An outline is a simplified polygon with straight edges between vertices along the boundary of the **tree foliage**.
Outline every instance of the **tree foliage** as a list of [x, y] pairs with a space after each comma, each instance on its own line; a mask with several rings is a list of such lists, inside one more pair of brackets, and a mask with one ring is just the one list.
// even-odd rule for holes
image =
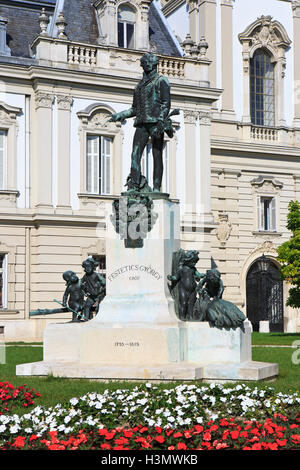
[[291, 287], [289, 291], [289, 295], [287, 301], [287, 305], [295, 308], [300, 307], [300, 205], [299, 201], [290, 201], [289, 206], [289, 210], [287, 218], [287, 227], [292, 233], [292, 237], [277, 248], [278, 258], [281, 264], [281, 276], [290, 283]]

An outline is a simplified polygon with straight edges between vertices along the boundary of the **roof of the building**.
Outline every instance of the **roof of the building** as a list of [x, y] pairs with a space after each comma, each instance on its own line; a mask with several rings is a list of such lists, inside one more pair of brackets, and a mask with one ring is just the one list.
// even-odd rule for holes
[[[11, 50], [11, 56], [30, 58], [31, 56], [30, 46], [33, 42], [40, 32], [38, 17], [43, 6], [48, 14], [53, 16], [56, 0], [3, 0], [0, 5], [0, 16], [4, 16], [8, 19], [7, 30], [7, 44]], [[95, 9], [92, 4], [91, 0], [64, 0], [63, 14], [67, 22], [66, 33], [69, 40], [76, 42], [82, 42], [90, 44], [98, 44], [99, 35]], [[154, 4], [150, 6], [149, 20], [150, 34], [150, 40], [156, 47], [158, 54], [173, 56], [180, 56], [173, 38], [168, 29], [162, 20]]]

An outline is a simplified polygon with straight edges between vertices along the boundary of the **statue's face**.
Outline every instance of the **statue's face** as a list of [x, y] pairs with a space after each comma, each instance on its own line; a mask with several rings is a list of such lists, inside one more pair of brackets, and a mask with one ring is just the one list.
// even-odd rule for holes
[[141, 59], [141, 65], [145, 73], [148, 73], [152, 71], [157, 66], [157, 62], [152, 59], [151, 56], [144, 55]]
[[70, 276], [70, 280], [72, 283], [76, 283], [78, 281], [78, 277], [77, 277], [76, 273], [73, 272]]
[[93, 271], [93, 267], [91, 263], [86, 263], [84, 269], [87, 274], [91, 274]]

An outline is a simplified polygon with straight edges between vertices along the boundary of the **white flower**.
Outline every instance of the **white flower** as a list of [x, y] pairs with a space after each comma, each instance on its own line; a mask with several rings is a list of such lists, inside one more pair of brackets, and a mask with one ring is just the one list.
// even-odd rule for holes
[[149, 401], [145, 398], [143, 399], [141, 399], [137, 400], [137, 403], [143, 405], [144, 405]]
[[13, 434], [17, 433], [20, 429], [21, 429], [19, 425], [14, 425], [10, 427], [10, 433]]
[[73, 406], [77, 404], [79, 401], [77, 398], [72, 398], [70, 401], [70, 402]]
[[167, 419], [168, 421], [172, 423], [173, 421], [174, 423], [175, 419], [173, 416], [169, 416]]
[[0, 425], [0, 433], [4, 433], [5, 429], [6, 431], [6, 426], [4, 425]]
[[69, 423], [71, 421], [71, 417], [70, 416], [66, 416], [64, 419], [65, 424]]
[[32, 428], [25, 428], [24, 432], [25, 431], [27, 433], [32, 433], [32, 431], [33, 433]]

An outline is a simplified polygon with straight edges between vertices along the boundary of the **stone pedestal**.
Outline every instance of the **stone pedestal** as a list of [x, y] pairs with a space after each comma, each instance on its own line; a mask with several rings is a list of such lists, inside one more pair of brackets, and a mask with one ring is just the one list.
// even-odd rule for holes
[[210, 327], [209, 323], [183, 322], [176, 317], [173, 299], [169, 291], [167, 277], [172, 271], [172, 252], [179, 250], [179, 212], [177, 204], [172, 203], [167, 197], [154, 199], [154, 210], [158, 215], [155, 225], [148, 234], [142, 248], [126, 248], [123, 240], [116, 234], [110, 221], [108, 221], [107, 256], [107, 294], [100, 306], [97, 316], [88, 322], [83, 323], [49, 324], [44, 332], [44, 360], [38, 363], [17, 365], [17, 375], [48, 375], [77, 378], [81, 377], [108, 380], [112, 379], [147, 380], [257, 380], [278, 375], [277, 364], [254, 363], [251, 359], [251, 324], [246, 320], [244, 332], [240, 329], [228, 331]]

